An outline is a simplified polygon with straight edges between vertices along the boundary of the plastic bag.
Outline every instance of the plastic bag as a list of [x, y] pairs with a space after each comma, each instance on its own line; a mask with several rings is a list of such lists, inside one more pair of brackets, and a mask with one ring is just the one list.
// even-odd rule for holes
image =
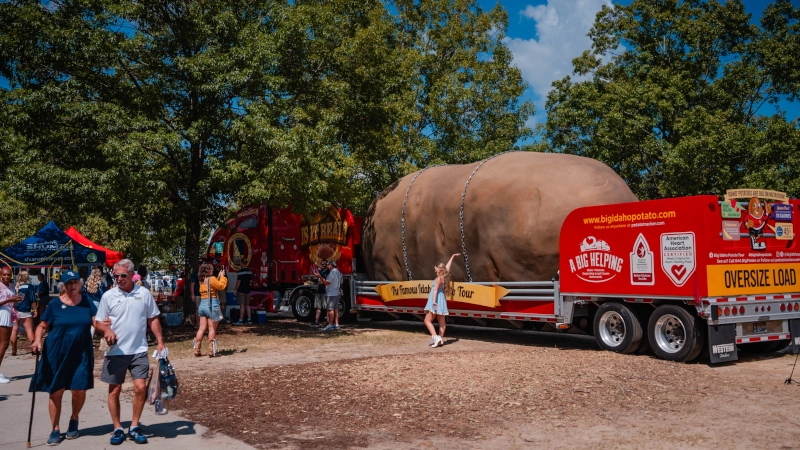
[[153, 405], [160, 399], [161, 395], [160, 370], [156, 367], [151, 367], [146, 389], [147, 395], [147, 400], [148, 404]]
[[175, 398], [179, 391], [178, 381], [173, 367], [167, 358], [168, 350], [166, 349], [161, 354], [157, 350], [153, 352], [153, 357], [157, 359], [157, 366], [152, 369], [155, 374], [151, 373], [151, 382], [158, 387], [151, 391], [158, 394], [153, 397], [150, 396], [151, 389], [148, 384], [148, 401], [155, 406], [155, 412], [159, 415], [163, 415], [168, 413], [169, 401]]
[[171, 400], [175, 398], [179, 392], [179, 387], [176, 375], [173, 367], [166, 357], [159, 360], [160, 368], [160, 379], [162, 395], [162, 399], [166, 398], [166, 399]]

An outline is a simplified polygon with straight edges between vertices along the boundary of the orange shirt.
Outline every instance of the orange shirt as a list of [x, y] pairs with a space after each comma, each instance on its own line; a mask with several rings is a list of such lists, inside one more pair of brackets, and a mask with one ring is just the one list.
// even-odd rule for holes
[[[200, 299], [216, 298], [217, 293], [215, 292], [218, 291], [225, 290], [227, 286], [227, 278], [223, 276], [219, 278], [212, 276], [203, 281], [199, 281]], [[210, 286], [210, 296], [208, 291]]]

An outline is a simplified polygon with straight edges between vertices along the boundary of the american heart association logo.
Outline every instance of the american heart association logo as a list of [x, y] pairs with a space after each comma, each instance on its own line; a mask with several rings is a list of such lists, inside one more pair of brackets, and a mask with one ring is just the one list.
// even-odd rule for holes
[[687, 274], [687, 270], [684, 264], [676, 264], [672, 265], [670, 269], [673, 275], [675, 275], [676, 279], [679, 281], [683, 280], [684, 276]]

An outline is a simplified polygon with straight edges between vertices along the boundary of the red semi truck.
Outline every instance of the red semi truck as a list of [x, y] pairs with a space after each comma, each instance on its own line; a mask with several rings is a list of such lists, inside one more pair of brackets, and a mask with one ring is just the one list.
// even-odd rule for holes
[[[651, 350], [660, 358], [676, 361], [691, 361], [707, 350], [712, 363], [737, 360], [738, 350], [771, 351], [791, 344], [793, 353], [800, 353], [800, 249], [794, 234], [800, 202], [775, 191], [742, 189], [728, 192], [723, 201], [712, 195], [685, 197], [578, 208], [568, 215], [560, 230], [559, 267], [553, 267], [552, 281], [492, 281], [455, 284], [455, 295], [448, 301], [449, 323], [592, 334], [601, 348], [625, 354]], [[222, 260], [232, 270], [247, 264], [254, 273], [252, 306], [274, 312], [287, 303], [298, 320], [310, 321], [316, 284], [309, 267], [321, 258], [336, 259], [348, 282], [338, 310], [344, 320], [354, 312], [369, 318], [422, 319], [431, 281], [368, 280], [359, 262], [361, 219], [346, 210], [332, 208], [307, 221], [285, 209], [275, 209], [265, 206], [244, 209], [212, 236], [208, 257]]]
[[[450, 323], [593, 334], [601, 348], [625, 354], [651, 350], [662, 359], [691, 362], [707, 349], [711, 362], [736, 361], [738, 348], [767, 352], [791, 344], [793, 353], [800, 353], [800, 251], [793, 230], [798, 221], [795, 213], [800, 203], [779, 192], [747, 189], [729, 191], [723, 200], [707, 195], [578, 208], [568, 215], [560, 230], [559, 267], [553, 267], [553, 281], [509, 281], [456, 284], [455, 297], [448, 301]], [[399, 318], [422, 317], [431, 281], [371, 281], [359, 276], [353, 278], [354, 308], [368, 314], [386, 314]]]
[[[325, 259], [337, 261], [339, 270], [348, 278], [353, 271], [354, 263], [354, 251], [359, 245], [362, 218], [353, 216], [347, 209], [337, 209], [332, 207], [308, 220], [286, 208], [274, 208], [268, 205], [260, 205], [241, 208], [234, 218], [228, 220], [212, 234], [205, 258], [221, 263], [229, 273], [229, 293], [236, 285], [236, 273], [243, 267], [248, 267], [253, 274], [251, 285], [251, 308], [271, 312], [278, 312], [282, 305], [290, 304], [295, 317], [301, 320], [311, 320], [313, 313], [313, 291], [316, 287], [316, 278], [310, 274], [311, 265]], [[339, 306], [340, 320], [347, 320], [351, 314], [349, 296], [343, 296]]]

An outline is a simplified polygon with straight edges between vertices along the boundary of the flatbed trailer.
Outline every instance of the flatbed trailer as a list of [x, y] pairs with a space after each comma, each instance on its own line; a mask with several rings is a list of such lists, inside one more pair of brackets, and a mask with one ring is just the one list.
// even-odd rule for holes
[[[739, 350], [769, 351], [790, 345], [792, 353], [800, 353], [800, 248], [793, 232], [797, 225], [798, 202], [779, 192], [752, 189], [728, 191], [723, 201], [712, 195], [675, 198], [579, 208], [568, 215], [561, 228], [559, 266], [553, 268], [552, 280], [457, 283], [457, 293], [448, 301], [449, 323], [592, 334], [603, 349], [625, 354], [651, 350], [662, 359], [691, 362], [707, 350], [711, 363], [737, 360]], [[353, 274], [349, 287], [352, 309], [363, 316], [423, 319], [431, 280], [368, 281], [365, 274]]]

